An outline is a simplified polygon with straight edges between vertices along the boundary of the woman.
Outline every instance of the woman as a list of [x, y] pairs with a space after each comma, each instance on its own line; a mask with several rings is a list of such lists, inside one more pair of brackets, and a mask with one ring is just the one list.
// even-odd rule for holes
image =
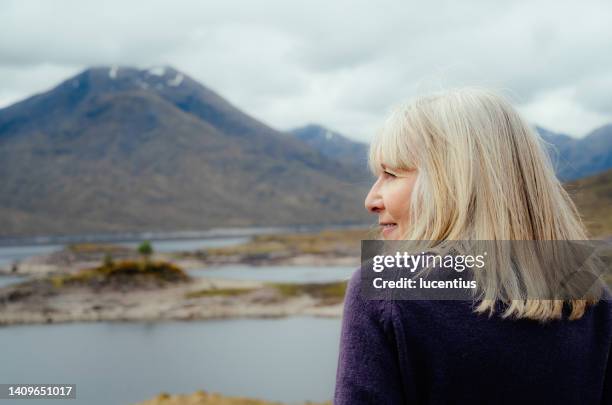
[[[524, 295], [524, 291], [540, 291], [542, 275], [518, 271], [505, 273], [495, 266], [484, 273], [473, 300], [371, 300], [360, 295], [359, 272], [355, 272], [348, 285], [345, 301], [335, 392], [335, 405], [384, 404], [530, 404], [612, 404], [612, 305], [608, 291], [587, 298], [531, 299]], [[557, 179], [539, 138], [506, 100], [487, 90], [467, 88], [417, 98], [393, 112], [370, 147], [370, 168], [378, 178], [365, 200], [366, 209], [378, 216], [381, 238], [385, 240], [440, 241], [467, 240], [510, 241], [580, 241], [588, 237], [574, 204]]]

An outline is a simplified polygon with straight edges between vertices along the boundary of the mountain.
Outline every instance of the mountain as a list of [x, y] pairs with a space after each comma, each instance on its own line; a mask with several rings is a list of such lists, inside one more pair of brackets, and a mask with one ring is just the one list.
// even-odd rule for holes
[[612, 169], [612, 123], [597, 129], [589, 133], [583, 138], [579, 139], [573, 138], [567, 135], [555, 133], [539, 127], [536, 128], [544, 140], [549, 144], [548, 149], [554, 164], [558, 176], [561, 180], [566, 181], [574, 180]]
[[220, 96], [183, 73], [169, 67], [142, 70], [128, 67], [98, 67], [85, 70], [50, 90], [0, 110], [0, 236], [53, 235], [97, 232], [195, 230], [223, 226], [281, 225], [327, 223], [331, 224], [362, 223], [369, 219], [362, 202], [369, 185], [352, 167], [329, 157], [299, 139], [275, 130], [241, 111]]
[[[536, 129], [546, 143], [557, 174], [562, 181], [570, 181], [596, 174], [612, 168], [612, 124], [594, 130], [582, 139], [577, 139], [564, 134], [556, 133], [537, 126]], [[311, 124], [306, 126], [294, 129], [289, 132], [299, 139], [331, 158], [355, 167], [356, 172], [363, 176], [367, 176], [367, 158], [368, 144], [354, 141], [343, 135], [316, 124]]]
[[314, 123], [288, 131], [293, 135], [322, 153], [328, 157], [346, 164], [354, 166], [357, 170], [367, 171], [367, 161], [368, 145], [365, 143], [354, 141], [347, 137], [339, 133]]

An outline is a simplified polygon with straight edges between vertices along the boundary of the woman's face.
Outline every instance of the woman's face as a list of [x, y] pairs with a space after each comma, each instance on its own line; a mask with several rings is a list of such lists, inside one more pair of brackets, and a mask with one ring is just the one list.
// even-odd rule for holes
[[378, 221], [382, 231], [383, 238], [386, 240], [395, 240], [400, 239], [407, 229], [408, 223], [411, 195], [418, 173], [416, 170], [406, 171], [397, 171], [389, 169], [383, 164], [381, 173], [366, 197], [365, 202], [365, 206], [370, 212], [378, 214]]

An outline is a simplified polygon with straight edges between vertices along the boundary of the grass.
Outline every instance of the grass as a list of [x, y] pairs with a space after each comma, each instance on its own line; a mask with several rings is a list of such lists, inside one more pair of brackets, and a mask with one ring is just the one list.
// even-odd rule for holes
[[340, 303], [343, 301], [347, 285], [347, 281], [338, 281], [340, 282], [318, 283], [305, 283], [301, 284], [291, 283], [268, 283], [266, 284], [276, 289], [284, 297], [288, 298], [306, 295], [320, 299], [322, 304], [330, 305]]
[[[288, 299], [306, 295], [320, 300], [320, 305], [331, 305], [339, 303], [343, 301], [347, 285], [347, 281], [338, 281], [340, 282], [317, 283], [276, 283], [270, 282], [264, 284], [274, 289], [283, 298]], [[255, 290], [255, 288], [212, 288], [193, 291], [185, 294], [185, 298], [194, 298], [218, 296], [233, 297], [244, 295]]]
[[[159, 394], [153, 399], [139, 403], [138, 405], [283, 405], [283, 403], [262, 400], [253, 398], [225, 396], [217, 393], [212, 393], [201, 390], [199, 390], [192, 394], [182, 394], [172, 395], [164, 392]], [[332, 401], [327, 401], [322, 403], [306, 401], [303, 405], [332, 405]]]
[[123, 246], [101, 243], [73, 243], [75, 244], [70, 244], [65, 248], [73, 253], [78, 254], [112, 254], [117, 252], [122, 253], [131, 251], [133, 250]]
[[81, 270], [73, 274], [59, 275], [50, 276], [51, 283], [56, 287], [62, 287], [68, 285], [106, 284], [115, 281], [122, 281], [126, 282], [133, 281], [137, 279], [150, 279], [165, 283], [185, 281], [191, 279], [182, 269], [175, 265], [167, 262], [153, 261], [143, 261], [127, 260], [114, 263], [108, 263], [97, 267]]
[[283, 254], [291, 255], [300, 254], [314, 254], [318, 255], [343, 253], [348, 254], [359, 254], [361, 239], [368, 239], [368, 229], [348, 229], [346, 230], [327, 230], [316, 233], [277, 234], [269, 235], [257, 235], [250, 241], [240, 245], [207, 249], [200, 252], [204, 256], [262, 255]]
[[[331, 305], [339, 303], [343, 301], [346, 290], [347, 281], [339, 281], [341, 282], [317, 283], [265, 283], [265, 285], [272, 288], [278, 292], [281, 297], [286, 299], [293, 298], [305, 295], [319, 299], [323, 305]], [[195, 298], [215, 296], [235, 297], [246, 294], [255, 290], [255, 288], [213, 288], [211, 289], [206, 289], [190, 292], [185, 295], [186, 298]]]
[[250, 292], [254, 290], [253, 288], [214, 288], [210, 289], [206, 289], [194, 291], [189, 293], [185, 294], [185, 298], [195, 298], [215, 296], [221, 296], [232, 297], [242, 295]]
[[612, 235], [612, 198], [612, 169], [602, 173], [566, 184], [565, 186], [575, 202], [580, 212], [584, 222], [591, 234], [595, 237], [608, 236]]

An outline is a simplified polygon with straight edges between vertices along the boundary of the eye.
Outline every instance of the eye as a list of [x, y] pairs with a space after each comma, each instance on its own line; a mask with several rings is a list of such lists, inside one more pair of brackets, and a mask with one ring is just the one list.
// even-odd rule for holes
[[397, 177], [396, 175], [387, 171], [382, 172], [385, 174], [383, 175], [387, 175], [386, 176], [394, 178]]

